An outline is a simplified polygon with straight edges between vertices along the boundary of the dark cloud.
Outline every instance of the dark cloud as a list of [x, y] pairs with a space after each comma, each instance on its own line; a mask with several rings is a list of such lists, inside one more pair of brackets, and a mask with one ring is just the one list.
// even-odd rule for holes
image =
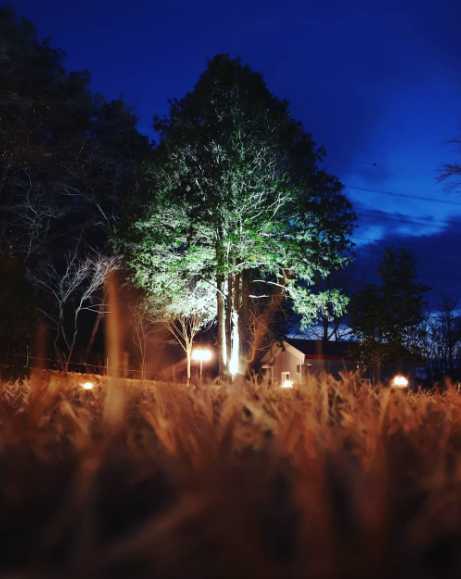
[[357, 258], [347, 272], [350, 285], [358, 288], [369, 282], [377, 281], [377, 270], [385, 248], [405, 248], [414, 256], [418, 277], [423, 284], [430, 288], [428, 295], [428, 302], [431, 307], [437, 307], [445, 297], [461, 299], [461, 267], [460, 258], [461, 236], [461, 217], [450, 221], [447, 228], [435, 234], [419, 236], [390, 235], [378, 242], [362, 246], [357, 249]]
[[[404, 212], [392, 211], [387, 211], [377, 208], [372, 208], [356, 202], [354, 207], [358, 220], [354, 236], [359, 245], [365, 243], [373, 238], [389, 238], [409, 235], [416, 236], [431, 233], [440, 228], [441, 222], [430, 214], [414, 216]], [[380, 232], [378, 236], [376, 232]]]
[[426, 229], [434, 224], [434, 219], [430, 216], [416, 218], [400, 212], [389, 212], [378, 209], [358, 208], [356, 210], [361, 219], [368, 227], [373, 226], [378, 226], [386, 229], [386, 234], [388, 237], [391, 231], [400, 230], [405, 226], [411, 226], [414, 231], [421, 229]]

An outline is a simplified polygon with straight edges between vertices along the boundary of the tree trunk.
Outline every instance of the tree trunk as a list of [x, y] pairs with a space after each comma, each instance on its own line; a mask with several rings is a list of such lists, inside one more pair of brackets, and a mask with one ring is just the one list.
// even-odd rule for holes
[[239, 316], [237, 311], [234, 309], [232, 310], [231, 319], [232, 328], [231, 333], [231, 354], [229, 364], [229, 370], [233, 378], [236, 375], [241, 373], [240, 364], [240, 346], [239, 323]]
[[105, 284], [105, 289], [107, 297], [108, 309], [108, 314], [106, 317], [106, 354], [108, 358], [108, 374], [115, 378], [119, 377], [119, 371], [120, 367], [122, 346], [121, 323], [118, 296], [118, 280], [114, 271], [107, 278]]
[[85, 361], [88, 362], [88, 358], [91, 351], [102, 320], [104, 315], [103, 311], [99, 311], [95, 319], [93, 326], [88, 344], [86, 348], [85, 355]]
[[232, 326], [233, 322], [232, 317], [234, 309], [235, 293], [235, 284], [234, 279], [230, 274], [227, 279], [226, 296], [225, 304], [226, 312], [225, 326], [226, 340], [226, 350], [229, 355], [229, 363], [232, 356]]
[[250, 353], [251, 348], [249, 331], [250, 319], [249, 311], [250, 307], [250, 301], [249, 297], [250, 285], [249, 281], [251, 273], [250, 271], [243, 271], [240, 275], [240, 293], [239, 316], [240, 355], [241, 374], [246, 374], [249, 365], [249, 361], [254, 357]]
[[187, 374], [187, 383], [189, 386], [191, 379], [191, 364], [192, 350], [192, 346], [191, 346], [186, 349], [186, 354]]
[[224, 282], [221, 276], [218, 276], [217, 283], [217, 311], [218, 333], [218, 350], [219, 372], [220, 376], [224, 376], [227, 366], [227, 351], [226, 328], [226, 318], [224, 294]]
[[217, 313], [218, 353], [218, 363], [219, 375], [222, 376], [225, 374], [227, 366], [227, 352], [226, 329], [225, 292], [224, 284], [223, 265], [224, 257], [220, 239], [218, 239], [216, 243], [216, 260], [217, 264], [216, 279], [216, 284], [217, 290], [216, 294], [217, 304]]
[[227, 345], [229, 353], [230, 351], [228, 369], [232, 377], [233, 377], [240, 372], [240, 345], [238, 304], [239, 298], [238, 294], [239, 290], [239, 275], [228, 276], [227, 299]]
[[141, 379], [144, 380], [145, 378], [145, 366], [146, 362], [145, 349], [145, 337], [143, 332], [141, 328], [140, 330], [141, 334], [138, 339], [139, 341], [139, 346], [140, 359], [141, 375]]

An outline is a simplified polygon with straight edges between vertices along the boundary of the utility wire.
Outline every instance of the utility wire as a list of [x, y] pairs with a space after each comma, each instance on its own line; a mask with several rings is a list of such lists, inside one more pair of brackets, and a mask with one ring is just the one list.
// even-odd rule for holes
[[[362, 209], [355, 212], [365, 219], [374, 216], [378, 217], [382, 214], [383, 220], [389, 220], [404, 223], [422, 226], [432, 225], [436, 226], [445, 227], [449, 225], [447, 221], [441, 221], [422, 216], [416, 217], [401, 215], [396, 215], [385, 211], [373, 209]], [[436, 204], [461, 207], [461, 202], [452, 200], [442, 199], [421, 195], [406, 194], [393, 191], [386, 191], [354, 186], [345, 184], [345, 187], [350, 190], [360, 191], [374, 194], [391, 196], [391, 197], [435, 203]]]
[[416, 200], [435, 203], [436, 204], [453, 206], [457, 206], [461, 207], [461, 202], [452, 200], [444, 199], [438, 199], [431, 197], [420, 195], [407, 194], [391, 191], [376, 190], [362, 187], [358, 187], [346, 184], [345, 186], [347, 189], [360, 191], [370, 193], [408, 199], [412, 200]]
[[416, 225], [429, 226], [431, 225], [436, 226], [444, 227], [448, 226], [448, 221], [443, 221], [435, 220], [429, 217], [415, 217], [399, 214], [394, 214], [378, 210], [366, 209], [356, 211], [356, 214], [364, 218], [365, 219], [370, 218], [374, 219], [382, 217], [383, 221], [387, 220]]

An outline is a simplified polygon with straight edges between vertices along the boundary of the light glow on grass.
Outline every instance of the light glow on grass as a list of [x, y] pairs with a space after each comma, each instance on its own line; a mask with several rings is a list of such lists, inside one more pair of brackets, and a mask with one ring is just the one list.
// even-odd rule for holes
[[289, 389], [293, 388], [294, 385], [293, 380], [289, 379], [286, 379], [281, 382], [281, 388], [285, 389]]

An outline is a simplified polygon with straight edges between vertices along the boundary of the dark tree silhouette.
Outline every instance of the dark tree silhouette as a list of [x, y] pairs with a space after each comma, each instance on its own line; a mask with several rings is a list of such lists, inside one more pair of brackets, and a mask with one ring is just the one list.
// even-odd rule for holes
[[400, 364], [406, 359], [418, 355], [417, 344], [417, 333], [424, 318], [424, 294], [428, 289], [418, 282], [413, 258], [407, 251], [389, 249], [385, 252], [379, 268], [380, 284], [370, 284], [352, 297], [349, 316], [351, 329], [359, 341], [357, 347], [359, 359], [364, 367], [373, 372], [375, 380], [380, 381], [382, 365], [387, 361], [393, 367]]

